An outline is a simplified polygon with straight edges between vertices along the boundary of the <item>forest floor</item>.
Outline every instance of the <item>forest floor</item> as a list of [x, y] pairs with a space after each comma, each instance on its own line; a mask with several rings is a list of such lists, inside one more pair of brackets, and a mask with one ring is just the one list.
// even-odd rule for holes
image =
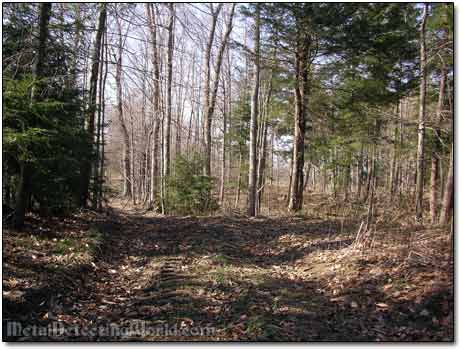
[[[315, 214], [313, 206], [303, 214], [253, 218], [232, 214], [178, 217], [152, 215], [117, 201], [103, 213], [86, 212], [70, 217], [44, 220], [30, 215], [26, 229], [20, 232], [3, 228], [3, 339], [13, 341], [92, 341], [144, 340], [159, 341], [257, 341], [453, 341], [453, 267], [450, 249], [450, 233], [446, 230], [378, 217], [375, 228], [357, 240], [361, 215]], [[12, 321], [22, 324], [22, 328], [58, 324], [66, 333], [11, 332]]]

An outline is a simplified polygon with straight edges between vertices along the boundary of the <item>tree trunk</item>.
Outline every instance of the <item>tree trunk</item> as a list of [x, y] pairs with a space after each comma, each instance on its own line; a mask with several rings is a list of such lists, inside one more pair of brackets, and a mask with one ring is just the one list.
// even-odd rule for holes
[[264, 191], [265, 181], [266, 164], [267, 148], [267, 142], [268, 120], [270, 112], [270, 104], [272, 95], [273, 77], [273, 73], [272, 71], [269, 80], [269, 84], [265, 100], [263, 104], [263, 118], [261, 127], [259, 147], [259, 153], [257, 169], [257, 196], [256, 200], [257, 208], [257, 213], [259, 213], [262, 206], [262, 199]]
[[[390, 166], [389, 186], [389, 190], [390, 196], [388, 197], [392, 200], [393, 195], [395, 192], [395, 185], [397, 174], [397, 166], [398, 144], [398, 132], [399, 122], [395, 120], [395, 124], [393, 132], [393, 148]], [[400, 102], [400, 107], [397, 107], [397, 113], [401, 113], [401, 104]]]
[[134, 120], [133, 115], [134, 114], [130, 113], [131, 134], [130, 141], [130, 151], [129, 158], [131, 171], [130, 175], [131, 181], [131, 196], [133, 205], [136, 205], [136, 197], [135, 174], [135, 170], [134, 139]]
[[31, 103], [32, 103], [38, 100], [40, 85], [41, 85], [39, 80], [43, 77], [43, 65], [46, 57], [46, 43], [48, 36], [48, 29], [49, 21], [51, 14], [51, 3], [41, 3], [39, 9], [40, 13], [39, 24], [39, 29], [38, 38], [36, 42], [36, 47], [37, 53], [32, 68], [32, 76], [36, 83], [32, 86], [31, 95]]
[[[376, 184], [377, 178], [375, 174], [375, 163], [373, 160], [373, 166], [371, 169], [371, 173], [370, 171], [371, 177], [370, 192], [369, 203], [367, 213], [367, 218], [366, 223], [364, 229], [365, 232], [369, 230], [374, 216], [374, 208], [375, 194]], [[373, 159], [375, 158], [374, 153], [373, 151]]]
[[79, 53], [80, 48], [82, 40], [82, 33], [83, 29], [81, 15], [81, 3], [76, 3], [74, 8], [75, 14], [74, 13], [75, 19], [75, 37], [73, 49], [73, 54], [74, 56], [71, 61], [70, 69], [70, 78], [69, 80], [70, 88], [77, 88], [78, 79], [78, 73], [77, 68]]
[[99, 71], [99, 82], [98, 80], [99, 88], [97, 117], [96, 148], [96, 164], [93, 170], [94, 194], [92, 198], [92, 205], [93, 209], [97, 209], [99, 205], [99, 201], [100, 186], [101, 184], [99, 180], [99, 168], [101, 153], [100, 155], [101, 141], [101, 133], [103, 132], [102, 117], [102, 111], [104, 89], [103, 82], [105, 82], [105, 76], [103, 75], [104, 69], [104, 49], [106, 45], [105, 41], [106, 35], [103, 35], [102, 40], [100, 56], [101, 57]]
[[102, 118], [101, 123], [102, 121], [101, 146], [100, 166], [99, 173], [99, 196], [98, 209], [102, 209], [103, 193], [104, 178], [105, 176], [104, 172], [105, 160], [105, 134], [104, 130], [105, 124], [105, 88], [107, 79], [108, 71], [108, 55], [107, 36], [106, 32], [104, 36], [105, 48], [104, 52], [105, 56], [105, 63], [104, 68], [105, 68], [102, 85], [102, 99], [101, 97], [102, 103]]
[[256, 144], [257, 142], [257, 124], [259, 100], [260, 67], [260, 5], [256, 3], [255, 24], [255, 65], [254, 82], [251, 106], [250, 135], [249, 164], [249, 174], [248, 197], [248, 216], [256, 216], [256, 208], [257, 162]]
[[224, 202], [225, 188], [226, 162], [226, 153], [227, 149], [226, 144], [227, 139], [226, 135], [227, 129], [227, 110], [226, 91], [225, 82], [223, 79], [223, 87], [222, 85], [223, 93], [223, 139], [222, 152], [221, 171], [220, 192], [219, 196], [219, 200], [221, 207]]
[[[344, 193], [344, 201], [347, 202], [349, 201], [349, 197], [351, 178], [351, 167], [350, 162], [346, 167], [344, 171], [345, 171], [344, 176], [344, 181], [343, 185]], [[306, 179], [306, 183], [308, 179], [308, 174], [307, 172]]]
[[241, 184], [241, 179], [242, 175], [241, 175], [243, 163], [243, 157], [241, 147], [239, 150], [239, 162], [238, 171], [239, 169], [238, 175], [237, 186], [235, 202], [235, 208], [237, 208], [239, 204], [240, 200]]
[[442, 118], [442, 113], [444, 104], [445, 86], [447, 74], [445, 67], [442, 67], [437, 108], [436, 112], [436, 116], [434, 136], [434, 148], [431, 154], [431, 187], [430, 204], [431, 222], [432, 224], [436, 223], [437, 217], [437, 193], [439, 178], [438, 170], [439, 162], [440, 142], [441, 133], [440, 132], [440, 126]]
[[[231, 63], [232, 65], [231, 58], [231, 51], [228, 47], [227, 64], [227, 80], [228, 110], [227, 108], [228, 113], [227, 122], [230, 128], [232, 125], [232, 82]], [[230, 182], [231, 178], [232, 166], [232, 142], [229, 142], [229, 139], [227, 139], [228, 145], [227, 143], [228, 155], [227, 181]]]
[[306, 125], [307, 99], [308, 69], [308, 57], [309, 47], [305, 40], [297, 39], [297, 48], [295, 60], [296, 75], [295, 80], [295, 105], [294, 128], [294, 142], [293, 151], [292, 174], [290, 196], [288, 207], [290, 211], [297, 211], [302, 208], [303, 200], [303, 179], [304, 157], [304, 141]]
[[[31, 105], [39, 99], [41, 82], [40, 80], [43, 76], [43, 66], [46, 56], [46, 43], [48, 35], [48, 26], [51, 13], [52, 3], [40, 3], [40, 9], [39, 28], [38, 39], [36, 43], [37, 53], [32, 69], [32, 76], [35, 83], [32, 88], [31, 95]], [[28, 200], [30, 193], [30, 184], [32, 172], [31, 165], [25, 160], [21, 160], [19, 165], [20, 167], [19, 181], [16, 192], [16, 202], [13, 222], [15, 227], [19, 229], [23, 227]]]
[[30, 165], [25, 161], [20, 161], [20, 171], [19, 182], [17, 186], [16, 194], [15, 199], [16, 200], [14, 216], [14, 225], [17, 229], [21, 228], [24, 224], [24, 220], [27, 207], [28, 200], [30, 193], [30, 186], [31, 170]]
[[157, 29], [155, 13], [154, 9], [152, 8], [153, 4], [146, 4], [146, 8], [149, 24], [151, 39], [151, 59], [154, 71], [153, 92], [153, 130], [152, 141], [151, 164], [150, 205], [148, 206], [153, 207], [158, 194], [159, 180], [159, 162], [161, 149], [160, 146], [160, 129], [161, 123], [160, 92], [160, 75], [159, 58], [157, 46]]
[[263, 130], [262, 131], [262, 139], [260, 147], [259, 156], [257, 166], [257, 189], [256, 196], [257, 196], [256, 200], [257, 208], [256, 210], [258, 214], [262, 206], [262, 199], [264, 191], [266, 172], [266, 166], [267, 132], [267, 120], [265, 119], [262, 126]]
[[424, 183], [424, 149], [425, 127], [426, 101], [426, 46], [426, 39], [425, 34], [427, 14], [429, 5], [425, 3], [422, 19], [420, 35], [420, 68], [421, 72], [420, 83], [420, 101], [419, 106], [418, 129], [418, 138], [417, 161], [416, 195], [416, 220], [421, 221], [423, 217], [423, 205]]
[[439, 221], [440, 224], [447, 224], [449, 220], [452, 215], [453, 205], [453, 168], [454, 146], [452, 143], [452, 147], [450, 157], [450, 161], [447, 175], [445, 183], [444, 195], [442, 204], [442, 208]]
[[362, 188], [362, 182], [363, 162], [363, 143], [361, 146], [360, 155], [357, 164], [357, 185], [356, 200], [360, 200], [361, 196]]
[[293, 170], [293, 150], [292, 150], [290, 159], [289, 160], [289, 176], [288, 189], [288, 193], [286, 201], [287, 204], [289, 204], [291, 196], [292, 196], [292, 188]]
[[374, 167], [374, 155], [373, 153], [370, 155], [371, 154], [367, 154], [367, 178], [364, 196], [363, 201], [365, 202], [368, 198], [369, 195], [372, 182], [373, 171]]
[[[106, 4], [102, 3], [100, 6], [100, 10], [98, 22], [98, 27], [93, 50], [91, 74], [90, 78], [89, 101], [88, 100], [87, 119], [88, 123], [87, 132], [88, 138], [92, 148], [94, 141], [95, 117], [96, 108], [97, 82], [99, 73], [100, 47], [101, 47], [102, 35], [105, 29], [106, 15]], [[82, 184], [81, 188], [80, 205], [86, 208], [88, 200], [91, 170], [91, 162], [87, 160], [83, 162], [82, 171]]]
[[[226, 47], [228, 39], [232, 30], [233, 19], [235, 8], [235, 4], [232, 4], [231, 10], [226, 27], [226, 31], [222, 39], [218, 52], [215, 65], [214, 84], [211, 93], [208, 93], [209, 97], [204, 100], [209, 100], [208, 104], [205, 103], [205, 141], [206, 139], [205, 148], [205, 165], [204, 172], [206, 176], [211, 176], [211, 150], [212, 146], [211, 141], [211, 129], [215, 106], [219, 83], [219, 79], [224, 51]], [[207, 44], [213, 43], [214, 30], [213, 31], [213, 36], [210, 35], [210, 40]], [[209, 83], [204, 87], [209, 89]], [[206, 91], [205, 89], [205, 95], [207, 95]]]
[[123, 44], [121, 25], [119, 21], [117, 21], [118, 41], [118, 55], [116, 65], [115, 81], [116, 85], [117, 114], [121, 129], [124, 144], [122, 157], [123, 159], [123, 190], [122, 195], [131, 198], [134, 194], [131, 187], [132, 179], [131, 172], [131, 163], [130, 159], [131, 155], [131, 149], [130, 138], [127, 126], [125, 122], [123, 107], [122, 75]]
[[[175, 159], [181, 155], [182, 131], [183, 116], [185, 97], [184, 86], [189, 86], [190, 70], [189, 68], [186, 79], [184, 81], [184, 55], [181, 54], [179, 61], [179, 77], [176, 102], [176, 108], [175, 143]], [[182, 43], [180, 47], [180, 51], [184, 51], [184, 44]]]
[[[209, 177], [211, 170], [211, 116], [209, 115], [210, 97], [211, 69], [211, 53], [213, 45], [217, 21], [219, 13], [223, 5], [219, 4], [215, 11], [213, 8], [213, 4], [210, 4], [211, 11], [212, 15], [212, 21], [207, 44], [205, 51], [205, 72], [204, 89], [203, 87], [204, 95], [204, 113], [205, 129], [206, 139], [204, 143], [205, 159], [204, 174]], [[210, 135], [208, 138], [208, 132]]]
[[173, 61], [174, 39], [174, 27], [175, 13], [174, 4], [170, 3], [169, 5], [170, 16], [168, 26], [168, 41], [167, 64], [167, 73], [166, 110], [166, 118], [164, 126], [164, 139], [163, 143], [164, 148], [163, 161], [164, 165], [163, 172], [164, 177], [168, 177], [170, 173], [170, 164], [171, 128], [172, 106], [172, 77]]
[[305, 174], [305, 178], [304, 182], [303, 191], [305, 191], [307, 189], [310, 175], [311, 170], [311, 166], [312, 166], [310, 162], [309, 162], [306, 169]]
[[406, 108], [405, 100], [401, 100], [399, 110], [398, 133], [398, 139], [396, 140], [397, 144], [396, 169], [396, 174], [395, 172], [393, 187], [394, 185], [394, 195], [398, 189], [400, 195], [401, 188], [402, 166], [402, 162], [401, 158], [403, 146], [403, 120], [404, 112], [406, 112], [405, 108]]

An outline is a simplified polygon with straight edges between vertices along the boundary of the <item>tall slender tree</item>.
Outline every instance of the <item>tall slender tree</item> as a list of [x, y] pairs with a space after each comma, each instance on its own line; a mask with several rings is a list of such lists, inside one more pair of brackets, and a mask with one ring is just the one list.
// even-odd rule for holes
[[173, 61], [174, 41], [175, 5], [171, 2], [168, 6], [169, 10], [169, 20], [167, 29], [168, 31], [168, 40], [167, 63], [167, 76], [166, 99], [166, 119], [164, 123], [164, 129], [163, 134], [164, 138], [163, 143], [164, 148], [163, 151], [163, 175], [166, 179], [170, 174], [171, 160], [170, 156], [171, 140], [172, 107], [172, 90], [173, 68]]
[[423, 217], [423, 207], [424, 185], [424, 172], [425, 168], [424, 163], [424, 152], [425, 130], [426, 106], [426, 77], [427, 73], [426, 60], [426, 26], [429, 4], [425, 3], [424, 6], [421, 22], [420, 35], [420, 98], [419, 103], [418, 126], [418, 137], [417, 160], [416, 194], [416, 220], [421, 221]]
[[294, 130], [292, 172], [290, 195], [288, 207], [291, 211], [296, 211], [301, 209], [303, 204], [303, 187], [304, 173], [303, 175], [304, 163], [305, 143], [304, 141], [306, 129], [308, 90], [308, 81], [309, 67], [311, 58], [310, 54], [312, 42], [312, 37], [308, 30], [307, 24], [297, 14], [296, 18], [295, 65], [295, 80], [294, 89], [295, 101], [294, 124]]
[[439, 221], [440, 224], [447, 224], [449, 220], [452, 215], [453, 205], [453, 188], [454, 190], [453, 183], [453, 161], [454, 153], [453, 155], [454, 145], [452, 144], [450, 156], [450, 161], [446, 180], [445, 184], [444, 195], [442, 203], [442, 208]]
[[[87, 133], [91, 143], [93, 145], [95, 133], [95, 117], [97, 106], [96, 101], [100, 61], [102, 36], [105, 29], [106, 17], [106, 3], [100, 4], [98, 23], [93, 50], [89, 92], [87, 112]], [[88, 203], [91, 169], [92, 164], [90, 160], [84, 162], [82, 170], [82, 182], [80, 204], [82, 207], [86, 207]]]
[[446, 67], [442, 65], [440, 81], [438, 101], [436, 111], [436, 115], [434, 135], [434, 148], [432, 151], [431, 156], [430, 199], [430, 214], [432, 223], [436, 223], [437, 219], [437, 202], [438, 204], [437, 194], [439, 179], [439, 172], [438, 174], [439, 165], [440, 139], [441, 137], [440, 126], [442, 118], [442, 113], [444, 105], [444, 101], [446, 85], [447, 73]]
[[117, 34], [118, 40], [117, 45], [116, 68], [115, 74], [116, 94], [116, 101], [117, 115], [123, 139], [123, 155], [122, 153], [123, 161], [123, 190], [122, 195], [131, 198], [133, 194], [132, 191], [132, 170], [131, 153], [132, 151], [128, 126], [125, 120], [123, 104], [123, 89], [122, 85], [123, 73], [123, 54], [125, 41], [123, 37], [121, 20], [118, 16], [116, 19], [117, 27]]
[[259, 103], [260, 67], [260, 4], [255, 4], [255, 25], [254, 30], [255, 34], [254, 45], [255, 45], [254, 52], [254, 73], [253, 88], [251, 104], [250, 136], [249, 163], [249, 174], [248, 197], [248, 216], [256, 216], [257, 168], [257, 134], [259, 109], [258, 111]]
[[161, 109], [160, 98], [161, 94], [160, 83], [160, 69], [159, 56], [157, 44], [157, 25], [155, 11], [152, 4], [146, 3], [146, 11], [149, 22], [149, 26], [151, 41], [151, 59], [154, 73], [153, 80], [153, 128], [152, 133], [151, 170], [150, 197], [150, 206], [153, 206], [158, 193], [159, 180], [159, 175], [160, 143]]
[[[211, 134], [212, 122], [215, 109], [222, 63], [224, 52], [232, 30], [233, 24], [233, 19], [235, 8], [235, 4], [232, 4], [230, 10], [229, 16], [226, 25], [226, 30], [222, 38], [218, 51], [214, 68], [214, 79], [212, 88], [207, 97], [207, 90], [206, 92], [207, 84], [205, 87], [205, 113], [204, 117], [205, 125], [205, 165], [204, 172], [206, 176], [211, 176], [211, 147], [212, 149]], [[208, 44], [212, 43], [211, 39]], [[210, 39], [212, 37], [210, 31]], [[207, 48], [207, 55], [208, 53], [208, 46]]]

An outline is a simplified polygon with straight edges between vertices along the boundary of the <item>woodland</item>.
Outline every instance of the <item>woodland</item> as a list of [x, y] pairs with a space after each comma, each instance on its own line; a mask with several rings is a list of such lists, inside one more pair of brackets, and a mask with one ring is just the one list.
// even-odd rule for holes
[[[3, 341], [370, 341], [454, 341], [454, 279], [453, 222], [454, 194], [454, 3], [30, 3], [2, 4], [2, 181]], [[62, 331], [25, 331], [25, 329], [59, 327]]]

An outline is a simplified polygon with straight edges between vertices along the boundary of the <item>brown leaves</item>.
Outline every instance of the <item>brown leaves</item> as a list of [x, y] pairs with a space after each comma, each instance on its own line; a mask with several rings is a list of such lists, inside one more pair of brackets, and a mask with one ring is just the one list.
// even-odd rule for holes
[[376, 307], [378, 308], [385, 309], [389, 308], [389, 305], [385, 303], [383, 303], [379, 302], [381, 303], [376, 303]]
[[[62, 294], [62, 308], [51, 308], [46, 302], [40, 304], [45, 297], [37, 297], [36, 313], [29, 310], [29, 321], [59, 321], [86, 326], [111, 322], [121, 323], [135, 319], [152, 319], [182, 327], [198, 326], [209, 323], [219, 328], [211, 339], [230, 340], [250, 340], [273, 338], [280, 340], [412, 340], [424, 338], [445, 338], [452, 323], [450, 312], [452, 305], [450, 296], [430, 298], [448, 288], [451, 279], [437, 270], [429, 270], [395, 262], [396, 252], [383, 242], [382, 249], [344, 256], [343, 243], [351, 237], [323, 221], [314, 222], [301, 218], [262, 218], [250, 222], [243, 218], [208, 217], [202, 218], [147, 217], [121, 214], [107, 217], [118, 227], [104, 237], [98, 257], [86, 262], [91, 268], [86, 272], [79, 272], [76, 246], [71, 252], [66, 246], [59, 258], [50, 251], [65, 238], [81, 238], [89, 234], [87, 229], [70, 228], [69, 224], [60, 227], [68, 232], [48, 239], [14, 238], [7, 242], [7, 273], [4, 282], [4, 298], [11, 300], [20, 292], [27, 293], [34, 280], [28, 275], [21, 274], [16, 278], [11, 271], [26, 260], [34, 267], [34, 275], [40, 275], [34, 286], [51, 285]], [[82, 247], [87, 252], [90, 241], [82, 240]], [[50, 265], [60, 266], [58, 273]], [[418, 327], [421, 322], [428, 331]], [[160, 282], [169, 278], [175, 282]]]

